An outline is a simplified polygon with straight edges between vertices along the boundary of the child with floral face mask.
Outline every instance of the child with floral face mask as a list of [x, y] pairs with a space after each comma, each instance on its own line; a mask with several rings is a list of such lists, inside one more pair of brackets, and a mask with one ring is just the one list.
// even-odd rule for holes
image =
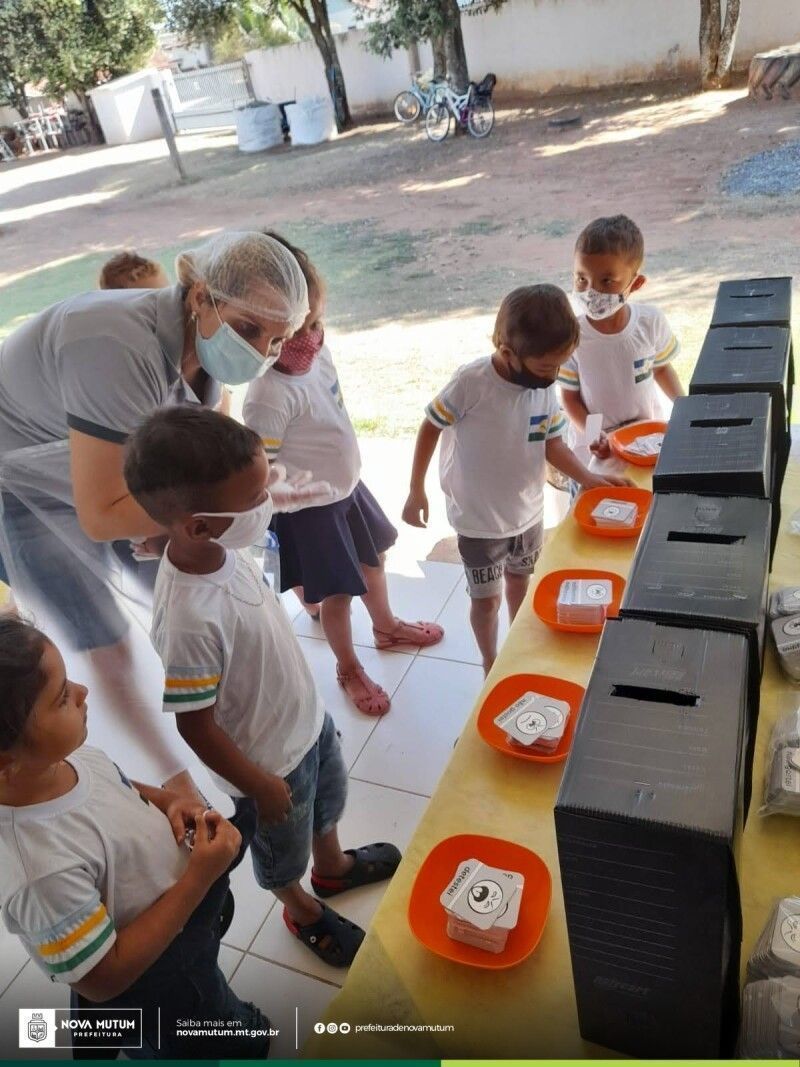
[[[644, 286], [646, 279], [640, 272], [644, 255], [644, 241], [639, 227], [624, 215], [596, 219], [583, 230], [575, 245], [573, 298], [580, 328], [580, 339], [576, 351], [559, 372], [563, 407], [575, 430], [583, 431], [588, 414], [603, 414], [603, 431], [612, 430], [625, 423], [662, 418], [665, 414], [659, 392], [670, 402], [684, 393], [672, 363], [680, 347], [663, 313], [653, 305], [630, 303], [630, 297]], [[591, 449], [600, 460], [611, 454], [605, 433]]]
[[382, 716], [390, 707], [389, 695], [367, 675], [356, 654], [352, 636], [350, 616], [352, 598], [360, 595], [372, 621], [375, 646], [380, 649], [429, 646], [441, 641], [444, 631], [433, 622], [402, 622], [390, 609], [384, 567], [384, 555], [396, 540], [397, 532], [360, 478], [361, 462], [357, 439], [344, 404], [335, 368], [325, 340], [322, 318], [325, 299], [325, 283], [305, 253], [271, 231], [266, 235], [282, 243], [296, 257], [308, 285], [310, 311], [301, 328], [283, 344], [279, 359], [267, 373], [250, 384], [244, 407], [244, 421], [261, 436], [269, 461], [280, 461], [291, 477], [299, 470], [310, 470], [315, 478], [331, 484], [333, 492], [329, 503], [275, 516], [272, 527], [279, 540], [282, 590], [294, 588], [310, 616], [319, 619], [337, 662], [337, 680], [358, 709], [367, 715]]

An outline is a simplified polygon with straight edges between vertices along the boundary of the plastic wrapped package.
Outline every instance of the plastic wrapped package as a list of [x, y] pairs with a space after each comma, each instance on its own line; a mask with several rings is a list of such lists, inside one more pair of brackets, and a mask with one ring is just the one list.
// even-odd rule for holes
[[778, 900], [754, 948], [748, 963], [748, 979], [755, 980], [792, 976], [800, 980], [800, 897], [789, 897]]
[[739, 1054], [742, 1059], [797, 1059], [800, 1054], [800, 979], [793, 977], [781, 977], [752, 982], [746, 985], [743, 991]]
[[800, 816], [800, 709], [796, 709], [776, 721], [771, 735], [767, 753], [764, 802], [760, 811], [762, 815], [781, 813]]
[[800, 613], [787, 616], [781, 616], [771, 621], [770, 626], [778, 661], [785, 675], [794, 682], [800, 682]]
[[800, 586], [789, 586], [775, 591], [771, 594], [769, 602], [769, 616], [772, 621], [782, 617], [800, 614]]
[[235, 110], [238, 146], [241, 152], [256, 152], [283, 144], [283, 137], [280, 108], [276, 105], [268, 103], [259, 103]]
[[332, 102], [328, 96], [303, 99], [286, 106], [286, 113], [293, 145], [314, 145], [331, 139], [336, 136], [335, 116]]

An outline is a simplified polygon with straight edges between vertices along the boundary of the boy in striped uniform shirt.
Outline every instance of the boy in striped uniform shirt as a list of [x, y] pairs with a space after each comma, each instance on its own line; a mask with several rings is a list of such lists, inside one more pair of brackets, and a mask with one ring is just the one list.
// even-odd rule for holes
[[[680, 346], [663, 313], [653, 305], [629, 302], [629, 297], [647, 282], [641, 271], [644, 255], [644, 242], [640, 228], [625, 215], [595, 219], [578, 235], [574, 258], [574, 300], [579, 309], [580, 338], [576, 350], [558, 372], [563, 407], [575, 429], [583, 430], [588, 414], [603, 414], [603, 431], [608, 431], [630, 422], [663, 418], [665, 413], [659, 392], [670, 402], [685, 392], [672, 365]], [[592, 450], [599, 459], [606, 459], [611, 452], [604, 433]]]
[[[348, 966], [360, 946], [365, 932], [316, 899], [391, 877], [401, 858], [397, 849], [385, 842], [343, 852], [336, 831], [347, 799], [347, 774], [335, 725], [323, 706], [301, 648], [279, 598], [267, 584], [249, 548], [263, 543], [273, 511], [268, 485], [269, 465], [259, 435], [231, 419], [197, 405], [163, 408], [146, 420], [128, 442], [124, 473], [132, 496], [170, 536], [156, 579], [151, 637], [165, 669], [164, 711], [175, 715], [179, 733], [209, 769], [218, 786], [232, 797], [239, 818], [259, 821], [250, 847], [257, 882], [280, 899], [287, 929], [321, 959], [332, 966]], [[312, 896], [300, 885], [313, 855]]]
[[522, 603], [543, 542], [544, 487], [547, 462], [586, 488], [606, 484], [624, 484], [624, 479], [594, 476], [575, 456], [562, 439], [565, 423], [556, 395], [555, 382], [560, 367], [570, 358], [578, 339], [578, 325], [565, 294], [552, 284], [518, 287], [505, 298], [498, 313], [493, 338], [495, 352], [459, 368], [447, 386], [429, 404], [417, 438], [410, 489], [402, 518], [412, 526], [424, 526], [429, 515], [424, 479], [441, 436], [440, 479], [446, 499], [448, 519], [458, 534], [458, 546], [466, 572], [471, 623], [487, 674], [497, 655], [498, 616], [504, 594], [512, 621]]
[[[228, 888], [228, 871], [241, 854], [242, 836], [231, 823], [192, 799], [131, 781], [104, 753], [87, 745], [87, 688], [68, 680], [59, 651], [40, 631], [14, 617], [0, 619], [0, 681], [4, 698], [0, 714], [0, 897], [6, 929], [18, 936], [36, 965], [53, 981], [70, 985], [74, 1009], [93, 1002], [112, 1007], [142, 1010], [142, 1047], [135, 1058], [263, 1058], [269, 1049], [269, 1022], [259, 1010], [235, 997], [217, 964], [221, 910]], [[179, 1020], [198, 1014], [224, 1019], [235, 1036], [224, 1038], [183, 1037]]]

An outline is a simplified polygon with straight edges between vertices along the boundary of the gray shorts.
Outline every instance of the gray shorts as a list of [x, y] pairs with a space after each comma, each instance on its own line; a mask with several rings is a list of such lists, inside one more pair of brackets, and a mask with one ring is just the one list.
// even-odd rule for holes
[[539, 522], [514, 537], [504, 538], [475, 538], [458, 535], [458, 547], [464, 566], [467, 579], [467, 590], [471, 599], [479, 599], [502, 594], [504, 572], [519, 575], [531, 575], [541, 550], [543, 541], [543, 523]]

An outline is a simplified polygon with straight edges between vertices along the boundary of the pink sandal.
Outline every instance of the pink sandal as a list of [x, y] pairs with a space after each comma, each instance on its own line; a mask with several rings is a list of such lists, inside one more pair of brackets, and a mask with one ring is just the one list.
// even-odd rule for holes
[[408, 623], [398, 619], [395, 628], [391, 633], [382, 632], [373, 628], [373, 632], [375, 647], [380, 650], [386, 650], [398, 647], [428, 647], [439, 643], [445, 635], [442, 627], [435, 623], [424, 622]]
[[367, 715], [376, 717], [384, 715], [390, 708], [390, 699], [385, 690], [369, 678], [362, 666], [360, 664], [346, 672], [341, 672], [337, 665], [337, 681], [352, 701], [358, 710]]

